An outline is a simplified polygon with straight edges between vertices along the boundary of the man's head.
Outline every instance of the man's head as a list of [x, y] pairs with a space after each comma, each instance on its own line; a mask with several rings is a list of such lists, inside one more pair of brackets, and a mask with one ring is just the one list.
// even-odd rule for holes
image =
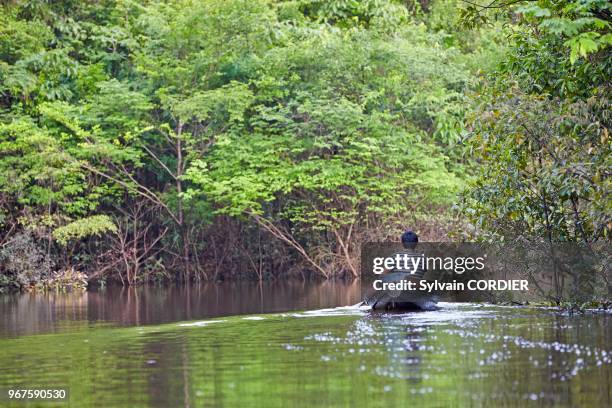
[[405, 248], [414, 249], [416, 246], [418, 242], [418, 235], [409, 229], [408, 231], [404, 232], [401, 237], [401, 241], [403, 245]]

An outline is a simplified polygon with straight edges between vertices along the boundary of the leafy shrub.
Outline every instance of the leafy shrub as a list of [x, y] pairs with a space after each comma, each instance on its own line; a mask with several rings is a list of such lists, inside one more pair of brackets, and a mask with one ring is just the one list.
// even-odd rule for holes
[[77, 271], [73, 268], [69, 268], [61, 271], [54, 272], [49, 276], [38, 283], [35, 287], [45, 290], [51, 289], [64, 291], [67, 290], [76, 289], [85, 290], [88, 283], [87, 275]]
[[22, 232], [15, 235], [6, 242], [0, 251], [0, 268], [4, 271], [3, 280], [0, 280], [0, 287], [4, 286], [9, 287], [24, 288], [45, 278], [50, 274], [52, 263], [45, 251], [36, 242], [30, 232]]
[[96, 215], [74, 221], [64, 226], [56, 228], [53, 232], [54, 237], [61, 245], [66, 245], [68, 241], [81, 239], [90, 236], [94, 235], [98, 236], [106, 232], [117, 232], [117, 227], [109, 217], [105, 215]]

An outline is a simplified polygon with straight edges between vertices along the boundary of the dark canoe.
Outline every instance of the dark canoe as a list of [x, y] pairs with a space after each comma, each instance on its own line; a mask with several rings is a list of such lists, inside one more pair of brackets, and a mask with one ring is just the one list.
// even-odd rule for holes
[[[370, 306], [374, 310], [437, 310], [437, 296], [427, 291], [421, 290], [406, 290], [400, 291], [378, 290], [371, 289], [370, 293], [365, 296], [362, 305]], [[382, 277], [383, 282], [398, 282], [401, 280], [412, 280], [418, 283], [421, 279], [405, 273], [392, 273]]]

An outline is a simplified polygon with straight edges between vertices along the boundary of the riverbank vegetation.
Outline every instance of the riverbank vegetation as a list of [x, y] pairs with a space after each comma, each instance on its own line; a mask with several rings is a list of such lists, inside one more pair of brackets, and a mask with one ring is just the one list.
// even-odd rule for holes
[[519, 235], [531, 239], [594, 241], [608, 238], [610, 228], [609, 171], [610, 8], [599, 0], [563, 2], [545, 1], [479, 6], [457, 0], [275, 1], [265, 0], [97, 1], [4, 1], [0, 5], [0, 286], [24, 288], [57, 275], [100, 281], [113, 280], [129, 285], [145, 281], [183, 280], [268, 279], [281, 276], [356, 277], [358, 272], [358, 252], [362, 242], [393, 239], [406, 227], [415, 228], [425, 240], [494, 239]]

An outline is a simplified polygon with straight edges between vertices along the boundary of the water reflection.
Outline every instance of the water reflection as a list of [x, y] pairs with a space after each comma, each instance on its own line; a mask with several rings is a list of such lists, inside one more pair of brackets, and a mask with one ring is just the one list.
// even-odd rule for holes
[[[283, 288], [288, 304], [280, 305], [264, 290], [264, 296], [246, 295], [235, 302], [255, 308], [255, 314], [266, 308], [290, 309], [292, 303], [303, 311], [231, 316], [213, 305], [223, 305], [225, 290], [174, 292], [173, 303], [148, 290], [115, 292], [116, 305], [108, 291], [103, 301], [91, 302], [92, 293], [82, 297], [59, 297], [54, 300], [55, 313], [41, 314], [32, 298], [15, 297], [12, 312], [24, 316], [31, 312], [40, 319], [29, 330], [38, 330], [36, 335], [23, 335], [0, 338], [0, 387], [34, 385], [69, 387], [73, 406], [187, 407], [202, 406], [490, 406], [610, 406], [612, 377], [612, 315], [600, 313], [570, 316], [546, 309], [483, 306], [474, 304], [441, 303], [438, 312], [374, 313], [351, 306], [310, 310], [309, 304], [355, 303], [360, 290], [330, 285], [313, 289]], [[163, 305], [186, 309], [191, 305], [192, 319], [157, 325], [150, 323], [150, 317], [169, 319], [178, 311], [164, 313]], [[77, 331], [67, 323], [72, 319], [80, 324]], [[224, 317], [214, 317], [214, 310], [220, 310]], [[94, 322], [116, 322], [134, 327]], [[123, 315], [121, 306], [131, 310]], [[26, 312], [16, 309], [24, 305]]]
[[358, 321], [343, 335], [335, 335], [331, 332], [317, 333], [307, 336], [306, 340], [336, 345], [335, 352], [342, 354], [342, 358], [325, 358], [331, 362], [350, 359], [353, 353], [361, 354], [361, 361], [378, 356], [375, 364], [360, 364], [359, 372], [374, 372], [377, 376], [394, 380], [381, 385], [382, 391], [397, 392], [397, 381], [401, 380], [400, 389], [413, 396], [411, 400], [417, 407], [420, 400], [425, 406], [472, 405], [522, 406], [531, 402], [547, 405], [572, 406], [609, 406], [612, 401], [610, 394], [612, 358], [610, 316], [606, 314], [589, 314], [581, 316], [566, 316], [547, 310], [536, 309], [491, 307], [481, 305], [442, 303], [440, 311], [402, 314], [370, 314]]
[[231, 282], [219, 284], [181, 285], [167, 287], [145, 286], [125, 288], [121, 287], [110, 287], [84, 292], [38, 294], [34, 293], [0, 295], [0, 336], [12, 336], [78, 328], [92, 322], [108, 322], [121, 325], [134, 325], [155, 324], [211, 317], [315, 309], [356, 304], [360, 299], [360, 288], [358, 282], [328, 281], [324, 282], [282, 281], [278, 282]]

